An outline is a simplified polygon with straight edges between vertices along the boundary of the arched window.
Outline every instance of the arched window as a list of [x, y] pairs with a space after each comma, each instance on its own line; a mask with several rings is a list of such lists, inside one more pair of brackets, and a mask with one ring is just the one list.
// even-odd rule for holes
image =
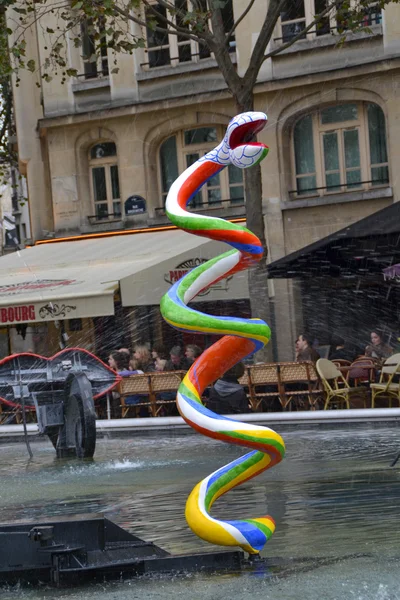
[[290, 193], [295, 196], [320, 195], [356, 190], [364, 190], [388, 184], [389, 176], [384, 113], [377, 104], [357, 102], [331, 106], [304, 116], [297, 121], [293, 129], [292, 159], [295, 176], [294, 189]]
[[117, 155], [116, 146], [114, 142], [103, 142], [91, 147], [89, 154], [89, 163], [91, 174], [91, 189], [94, 206], [95, 215], [98, 220], [104, 219], [121, 217], [121, 209]]
[[[161, 146], [159, 155], [160, 159], [161, 191], [164, 204], [168, 192], [172, 184], [179, 174], [216, 146], [223, 135], [222, 127], [201, 127], [181, 131], [165, 140]], [[203, 205], [221, 205], [221, 202], [226, 201], [223, 205], [232, 204], [242, 204], [244, 200], [243, 173], [239, 168], [230, 165], [228, 167], [208, 180], [191, 201], [191, 206], [199, 207]]]

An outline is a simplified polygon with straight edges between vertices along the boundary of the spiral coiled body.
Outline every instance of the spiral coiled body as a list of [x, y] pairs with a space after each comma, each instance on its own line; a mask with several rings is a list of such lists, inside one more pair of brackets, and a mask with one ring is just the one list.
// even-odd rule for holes
[[186, 306], [199, 292], [216, 282], [257, 263], [262, 257], [263, 250], [259, 239], [245, 227], [217, 218], [187, 212], [186, 206], [201, 186], [211, 177], [230, 164], [243, 168], [251, 167], [266, 156], [268, 148], [261, 143], [245, 142], [245, 138], [263, 129], [267, 119], [263, 113], [249, 112], [236, 116], [230, 123], [223, 141], [215, 148], [182, 173], [170, 188], [166, 204], [166, 212], [173, 223], [188, 232], [228, 243], [233, 249], [210, 260], [191, 271], [175, 284], [161, 300], [161, 312], [165, 320], [178, 330], [224, 335], [221, 339], [206, 350], [194, 363], [181, 383], [177, 395], [178, 410], [187, 423], [202, 434], [226, 442], [242, 445], [252, 449], [249, 453], [214, 472], [195, 486], [186, 503], [186, 519], [193, 532], [210, 543], [227, 546], [238, 546], [251, 554], [258, 554], [275, 529], [274, 519], [267, 516], [230, 521], [216, 520], [209, 515], [214, 501], [229, 490], [280, 462], [284, 455], [285, 447], [281, 436], [269, 428], [240, 422], [214, 413], [206, 408], [201, 400], [203, 390], [238, 362], [262, 348], [270, 340], [270, 330], [265, 322], [256, 318], [216, 317], [195, 310]]

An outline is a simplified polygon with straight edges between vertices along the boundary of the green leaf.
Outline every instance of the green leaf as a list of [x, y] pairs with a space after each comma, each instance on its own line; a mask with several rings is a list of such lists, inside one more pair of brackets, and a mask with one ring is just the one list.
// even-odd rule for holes
[[27, 61], [26, 67], [29, 71], [33, 73], [35, 71], [36, 67], [36, 65], [35, 60], [31, 59]]
[[74, 76], [76, 76], [78, 73], [77, 69], [72, 68], [68, 68], [67, 70], [66, 68], [66, 74], [71, 77]]
[[46, 28], [46, 32], [50, 34], [54, 34], [55, 33], [54, 30], [48, 27]]

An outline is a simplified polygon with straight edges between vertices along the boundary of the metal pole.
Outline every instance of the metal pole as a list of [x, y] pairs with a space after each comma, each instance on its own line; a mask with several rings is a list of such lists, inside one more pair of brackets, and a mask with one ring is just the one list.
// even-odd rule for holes
[[26, 445], [29, 455], [30, 459], [32, 459], [33, 455], [28, 437], [27, 430], [26, 416], [25, 405], [25, 400], [23, 394], [22, 385], [21, 388], [22, 392], [21, 395], [21, 399], [22, 413], [23, 423], [24, 437]]
[[110, 393], [107, 393], [106, 397], [107, 411], [107, 420], [110, 420], [111, 418], [111, 408], [110, 397]]

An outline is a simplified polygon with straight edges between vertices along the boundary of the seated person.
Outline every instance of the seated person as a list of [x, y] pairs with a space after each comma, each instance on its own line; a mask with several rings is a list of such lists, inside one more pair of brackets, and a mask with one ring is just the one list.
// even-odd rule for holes
[[136, 345], [134, 351], [134, 358], [137, 362], [138, 367], [143, 373], [154, 372], [155, 370], [154, 364], [152, 360], [151, 354], [147, 346], [143, 345]]
[[[110, 367], [123, 377], [127, 377], [143, 372], [133, 368], [134, 366], [127, 353], [119, 351], [113, 351], [110, 355], [108, 361]], [[133, 405], [143, 401], [144, 397], [136, 395], [125, 397], [125, 404]], [[119, 403], [120, 397], [119, 393], [113, 390], [112, 395], [112, 410], [116, 415], [117, 409], [117, 403]]]
[[353, 359], [353, 355], [347, 350], [345, 345], [345, 341], [342, 337], [337, 335], [333, 335], [331, 339], [331, 348], [329, 358], [330, 361], [337, 360], [346, 360], [351, 362]]
[[108, 361], [110, 367], [123, 377], [127, 377], [134, 374], [138, 374], [138, 370], [132, 370], [130, 367], [130, 361], [129, 356], [127, 353], [120, 351], [113, 351], [110, 355]]
[[163, 358], [156, 357], [155, 360], [155, 370], [159, 372], [166, 370], [165, 368], [167, 361], [166, 359], [161, 359]]
[[365, 355], [374, 358], [381, 359], [385, 359], [389, 357], [393, 354], [393, 348], [383, 342], [380, 332], [372, 331], [370, 335], [371, 340], [371, 344], [367, 345], [365, 349]]
[[167, 362], [165, 366], [165, 371], [183, 370], [186, 371], [188, 370], [188, 366], [187, 362], [185, 358], [182, 354], [181, 346], [174, 346], [170, 352], [170, 358]]
[[311, 337], [305, 334], [302, 334], [298, 336], [295, 347], [296, 351], [295, 354], [295, 358], [296, 362], [303, 362], [310, 361], [314, 363], [319, 360], [320, 356], [316, 350], [312, 346], [312, 341]]
[[154, 344], [151, 353], [154, 364], [156, 365], [156, 363], [157, 359], [166, 360], [167, 360], [168, 356], [167, 352], [162, 344]]
[[[133, 357], [130, 359], [129, 363], [130, 367], [135, 367], [130, 372], [120, 373], [122, 376], [126, 376], [136, 374], [141, 374], [149, 372], [154, 372], [154, 367], [151, 358], [150, 352], [146, 346], [137, 345], [135, 348]], [[135, 405], [148, 401], [148, 395], [143, 395], [135, 394], [125, 398], [125, 405]], [[146, 416], [144, 414], [140, 416]]]
[[186, 360], [185, 360], [187, 367], [188, 369], [202, 353], [202, 351], [200, 347], [196, 345], [192, 344], [190, 344], [186, 346], [185, 353]]
[[129, 359], [129, 369], [131, 370], [131, 374], [143, 374], [144, 372], [140, 369], [139, 368], [139, 364], [137, 360], [133, 357]]
[[240, 362], [227, 371], [221, 378], [217, 380], [211, 389], [207, 403], [207, 408], [218, 414], [238, 414], [250, 412], [249, 404], [246, 393], [238, 380], [244, 375], [245, 369], [244, 364]]

